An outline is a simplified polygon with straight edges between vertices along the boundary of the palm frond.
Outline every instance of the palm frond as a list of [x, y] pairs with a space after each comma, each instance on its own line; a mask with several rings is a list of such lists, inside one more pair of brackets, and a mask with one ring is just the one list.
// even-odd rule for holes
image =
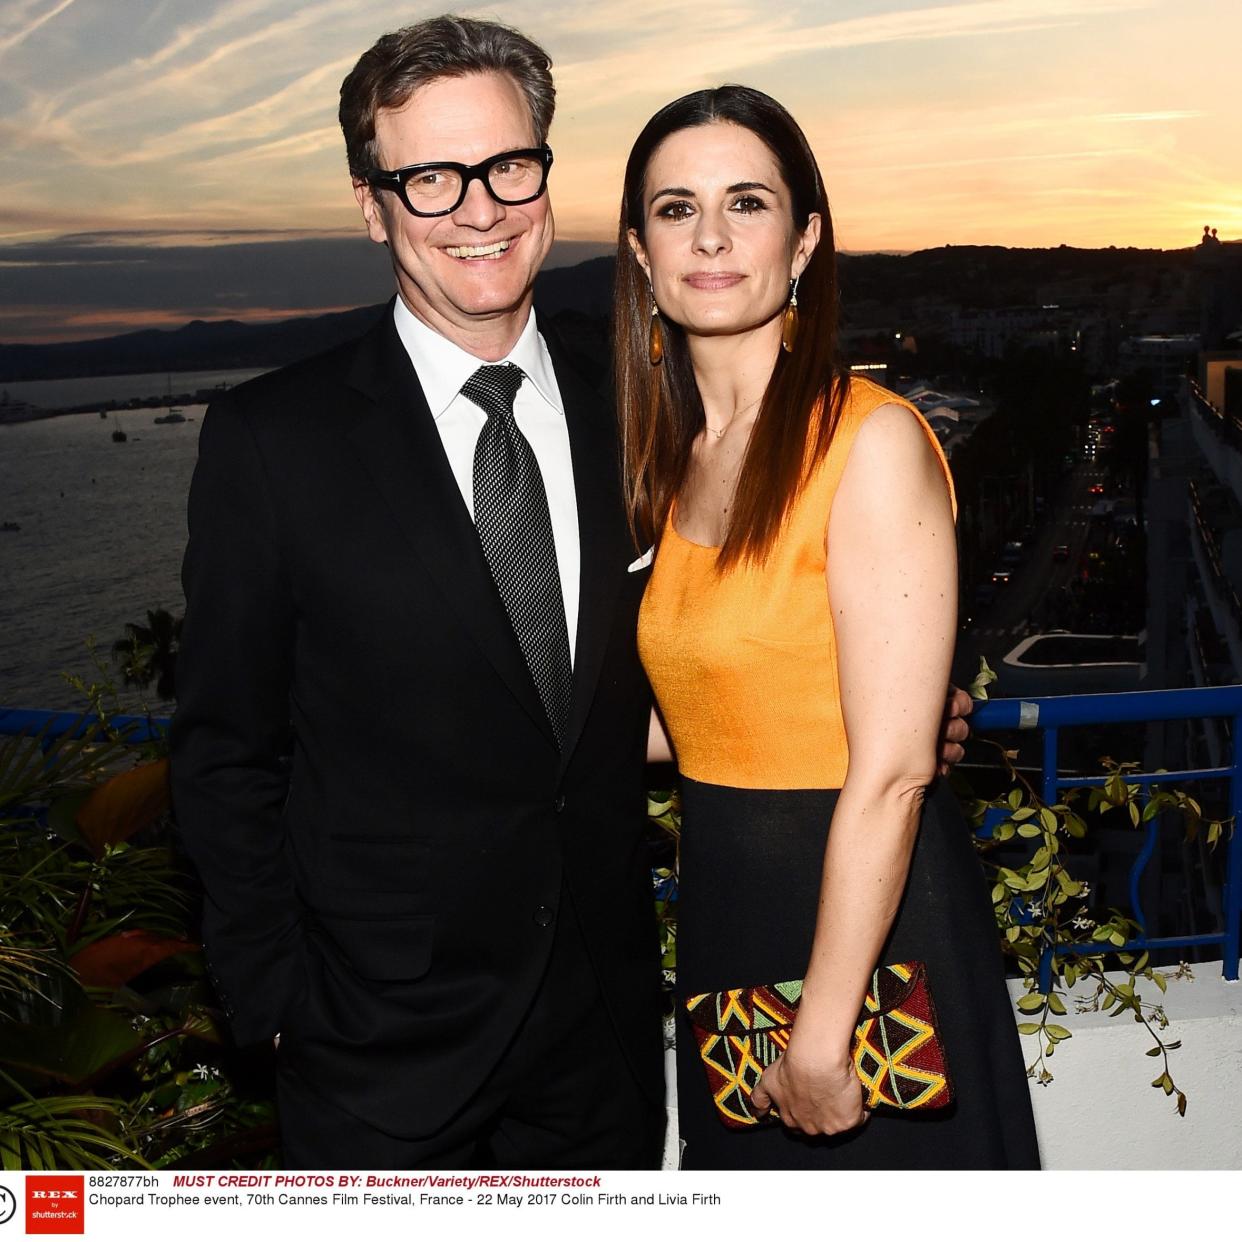
[[0, 1020], [9, 1015], [24, 1001], [33, 996], [52, 1003], [45, 985], [53, 975], [65, 975], [68, 969], [57, 956], [45, 949], [20, 945], [11, 941], [7, 932], [0, 932]]
[[150, 1167], [141, 1157], [113, 1134], [89, 1119], [92, 1114], [121, 1118], [124, 1112], [124, 1101], [92, 1095], [61, 1095], [36, 1099], [14, 1078], [0, 1069], [0, 1078], [24, 1098], [0, 1110], [0, 1166], [6, 1170], [27, 1169], [106, 1169], [121, 1166]]

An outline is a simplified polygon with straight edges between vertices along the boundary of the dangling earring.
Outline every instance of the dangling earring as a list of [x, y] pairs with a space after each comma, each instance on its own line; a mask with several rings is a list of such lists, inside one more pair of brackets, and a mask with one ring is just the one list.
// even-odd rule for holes
[[653, 289], [651, 289], [652, 307], [652, 315], [649, 332], [649, 361], [651, 366], [655, 367], [662, 363], [664, 352], [663, 333]]
[[794, 350], [798, 331], [797, 288], [799, 277], [791, 279], [789, 300], [782, 317], [781, 340], [781, 346], [784, 352], [791, 354]]

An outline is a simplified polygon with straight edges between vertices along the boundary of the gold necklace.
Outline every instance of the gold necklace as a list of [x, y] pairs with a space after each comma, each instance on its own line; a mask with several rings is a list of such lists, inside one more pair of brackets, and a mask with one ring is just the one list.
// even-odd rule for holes
[[727, 431], [740, 416], [750, 410], [762, 400], [762, 393], [761, 396], [740, 409], [734, 412], [727, 424], [718, 430], [706, 423], [706, 415], [705, 418], [705, 429], [715, 436], [718, 440], [722, 439], [724, 435]]

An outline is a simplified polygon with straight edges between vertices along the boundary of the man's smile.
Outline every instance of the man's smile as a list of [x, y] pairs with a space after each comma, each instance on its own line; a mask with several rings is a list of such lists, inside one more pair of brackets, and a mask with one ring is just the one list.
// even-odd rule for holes
[[509, 238], [486, 244], [451, 246], [444, 247], [444, 252], [451, 257], [458, 259], [474, 260], [483, 259], [492, 259], [506, 253], [516, 238]]

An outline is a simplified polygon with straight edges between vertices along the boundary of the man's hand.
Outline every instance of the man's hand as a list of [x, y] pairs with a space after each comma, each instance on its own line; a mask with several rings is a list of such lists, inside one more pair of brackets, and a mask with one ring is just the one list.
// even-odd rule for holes
[[962, 760], [965, 754], [964, 743], [969, 737], [970, 730], [965, 718], [973, 709], [973, 699], [964, 691], [950, 684], [948, 691], [939, 742], [938, 754], [939, 758], [938, 770], [941, 776], [947, 775], [952, 767]]

